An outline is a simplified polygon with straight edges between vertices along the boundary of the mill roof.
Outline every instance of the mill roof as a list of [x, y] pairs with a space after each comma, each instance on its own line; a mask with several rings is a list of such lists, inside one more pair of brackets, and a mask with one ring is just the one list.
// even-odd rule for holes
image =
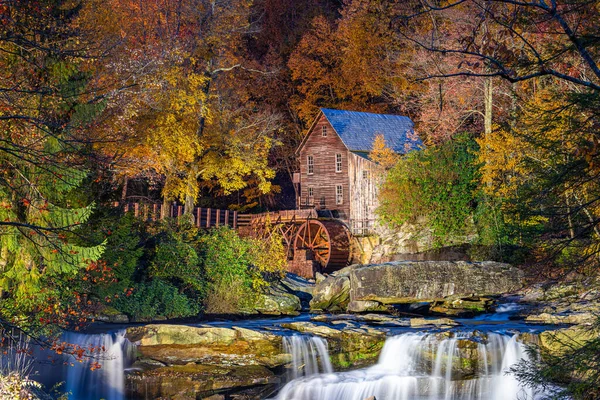
[[376, 135], [383, 135], [386, 146], [398, 153], [403, 154], [423, 147], [423, 143], [414, 132], [414, 125], [410, 118], [405, 116], [340, 110], [321, 108], [321, 111], [349, 150], [355, 152], [371, 152]]

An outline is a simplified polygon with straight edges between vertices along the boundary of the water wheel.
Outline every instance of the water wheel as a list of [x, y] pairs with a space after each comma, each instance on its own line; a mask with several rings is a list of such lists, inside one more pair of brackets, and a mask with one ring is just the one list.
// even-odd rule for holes
[[307, 251], [311, 255], [313, 260], [320, 265], [321, 271], [331, 272], [344, 267], [348, 264], [350, 253], [350, 237], [349, 232], [345, 225], [336, 221], [322, 221], [309, 219], [299, 227], [295, 237], [294, 246], [294, 252]]

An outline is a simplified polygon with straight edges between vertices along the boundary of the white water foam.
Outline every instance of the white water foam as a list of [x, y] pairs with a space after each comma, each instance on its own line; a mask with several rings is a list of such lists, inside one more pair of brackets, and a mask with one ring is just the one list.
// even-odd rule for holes
[[292, 363], [289, 375], [290, 380], [302, 377], [315, 375], [321, 373], [332, 373], [333, 369], [330, 360], [326, 340], [316, 337], [297, 335], [287, 337], [283, 337], [283, 344], [285, 352], [292, 355]]
[[[65, 342], [77, 345], [85, 349], [104, 349], [104, 351], [96, 352], [99, 358], [84, 358], [79, 362], [71, 360], [73, 365], [64, 366], [63, 376], [65, 376], [65, 391], [70, 394], [70, 399], [87, 400], [96, 400], [100, 399], [111, 400], [121, 400], [125, 398], [124, 377], [124, 371], [127, 366], [133, 350], [133, 346], [125, 337], [125, 330], [110, 333], [96, 334], [65, 333], [62, 338]], [[101, 368], [92, 370], [93, 362], [98, 362]]]
[[[285, 385], [277, 396], [277, 400], [363, 400], [373, 395], [378, 400], [515, 400], [535, 399], [535, 392], [531, 389], [521, 386], [515, 378], [507, 373], [509, 368], [520, 360], [526, 357], [524, 346], [517, 341], [517, 337], [494, 333], [490, 333], [479, 341], [473, 339], [465, 342], [456, 337], [440, 338], [438, 336], [410, 333], [389, 338], [385, 344], [377, 364], [371, 368], [341, 373], [324, 373], [297, 378]], [[466, 366], [471, 368], [474, 376], [462, 376], [456, 366]], [[476, 356], [462, 357], [467, 353], [476, 351]], [[468, 348], [459, 348], [467, 343]]]

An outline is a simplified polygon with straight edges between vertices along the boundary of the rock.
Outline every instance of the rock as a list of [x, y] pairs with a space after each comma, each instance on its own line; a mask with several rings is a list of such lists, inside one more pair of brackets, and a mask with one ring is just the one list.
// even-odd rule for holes
[[482, 297], [466, 297], [450, 296], [450, 297], [441, 302], [435, 302], [430, 306], [429, 311], [434, 314], [442, 314], [457, 317], [470, 317], [487, 312], [491, 312], [495, 303], [493, 299]]
[[281, 283], [282, 286], [291, 293], [298, 297], [302, 303], [309, 303], [313, 296], [313, 291], [315, 286], [314, 282], [310, 282], [306, 279], [291, 273], [287, 273]]
[[258, 299], [251, 313], [256, 313], [270, 315], [297, 315], [302, 308], [300, 300], [297, 296], [289, 292], [280, 284], [274, 284], [269, 287], [268, 293], [260, 294]]
[[127, 329], [126, 337], [133, 342], [139, 342], [139, 346], [169, 345], [173, 344], [178, 345], [228, 345], [233, 343], [236, 338], [236, 331], [228, 328], [212, 327], [196, 327], [181, 325], [157, 324], [150, 324], [139, 327], [131, 327]]
[[[480, 262], [472, 263], [461, 261], [425, 261], [421, 262], [394, 262], [382, 264], [369, 265], [351, 270], [349, 274], [350, 286], [350, 301], [377, 301], [383, 304], [405, 303], [442, 300], [449, 296], [467, 297], [496, 295], [513, 292], [520, 288], [523, 275], [522, 271], [507, 264], [492, 262]], [[327, 280], [321, 284], [327, 284]]]
[[432, 319], [418, 318], [410, 318], [410, 326], [414, 328], [418, 328], [426, 326], [447, 327], [451, 327], [460, 325], [459, 323], [451, 319], [447, 318]]
[[139, 360], [145, 360], [145, 364], [150, 365], [149, 360], [167, 365], [178, 365], [190, 363], [239, 365], [259, 365], [274, 367], [284, 364], [289, 361], [289, 355], [282, 353], [280, 336], [237, 327], [232, 328], [196, 327], [177, 325], [148, 325], [143, 327], [132, 327], [127, 329], [127, 338], [138, 345]]
[[389, 309], [384, 305], [375, 301], [365, 301], [355, 300], [349, 302], [347, 306], [347, 311], [349, 312], [358, 313], [378, 311], [386, 311]]
[[325, 280], [327, 278], [324, 275], [319, 272], [316, 272], [315, 275], [315, 281], [317, 284]]
[[101, 306], [94, 315], [93, 318], [96, 321], [111, 323], [125, 324], [130, 322], [128, 316], [124, 314], [112, 307], [106, 306]]
[[332, 312], [339, 311], [345, 311], [349, 301], [350, 281], [347, 275], [342, 275], [340, 276], [331, 276], [315, 285], [313, 292], [313, 297], [310, 303], [310, 309], [316, 311], [328, 311]]
[[319, 325], [309, 322], [305, 322], [297, 322], [287, 323], [281, 324], [282, 327], [288, 329], [304, 333], [308, 333], [319, 336], [328, 337], [340, 337], [342, 332], [340, 330], [329, 327], [325, 325]]
[[210, 395], [213, 391], [279, 383], [278, 378], [267, 368], [260, 366], [241, 366], [203, 365], [191, 364], [158, 368], [146, 371], [136, 371], [128, 374], [126, 378], [127, 396], [131, 398], [158, 398], [181, 399], [198, 399], [204, 393]]
[[574, 312], [561, 315], [561, 314], [542, 313], [535, 315], [530, 315], [525, 318], [526, 322], [534, 323], [549, 324], [574, 324], [572, 325], [585, 324], [590, 325], [597, 320], [598, 316], [588, 312]]
[[368, 366], [376, 362], [386, 339], [386, 333], [380, 330], [365, 326], [357, 328], [354, 324], [347, 323], [345, 327], [337, 326], [334, 328], [324, 325], [320, 325], [309, 322], [294, 322], [287, 324], [282, 324], [282, 327], [305, 333], [309, 333], [326, 338], [328, 345], [331, 361], [334, 366], [342, 369]]
[[590, 329], [590, 327], [582, 326], [575, 326], [567, 328], [551, 331], [542, 332], [539, 336], [539, 345], [553, 355], [559, 356], [566, 351], [570, 351], [575, 350], [583, 346], [587, 342], [600, 337], [600, 331], [597, 329]]

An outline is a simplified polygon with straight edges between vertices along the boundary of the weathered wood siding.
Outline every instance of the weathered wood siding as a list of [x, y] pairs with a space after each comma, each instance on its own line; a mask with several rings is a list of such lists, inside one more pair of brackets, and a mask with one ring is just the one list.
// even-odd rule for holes
[[[350, 153], [325, 117], [321, 117], [308, 134], [305, 144], [299, 153], [301, 187], [300, 202], [303, 206], [309, 199], [309, 188], [313, 188], [313, 195], [314, 205], [320, 209], [337, 210], [341, 219], [347, 220], [350, 212], [348, 166]], [[343, 204], [336, 204], [336, 188], [339, 184], [343, 188]], [[309, 155], [313, 155], [314, 165], [314, 174], [308, 174], [307, 160]], [[336, 154], [342, 154], [342, 172], [336, 172]], [[327, 136], [323, 138], [322, 133], [323, 126], [327, 126]]]
[[350, 201], [350, 225], [353, 234], [357, 235], [366, 234], [370, 231], [374, 224], [375, 220], [375, 211], [378, 205], [378, 197], [379, 179], [375, 164], [365, 158], [353, 153], [349, 153], [349, 157]]

